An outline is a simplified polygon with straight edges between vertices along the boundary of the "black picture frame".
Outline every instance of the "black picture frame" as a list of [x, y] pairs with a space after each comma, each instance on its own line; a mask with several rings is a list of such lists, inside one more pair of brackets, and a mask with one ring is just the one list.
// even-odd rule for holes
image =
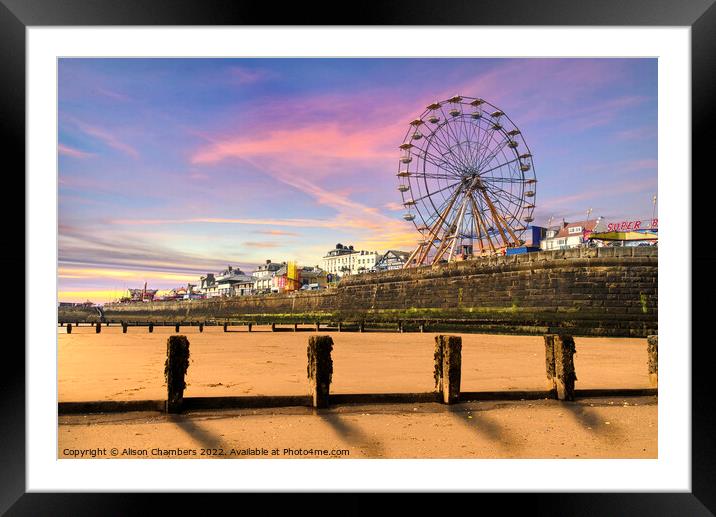
[[[281, 3], [272, 8], [261, 2], [240, 2], [221, 0], [0, 0], [0, 130], [6, 157], [14, 157], [17, 170], [25, 170], [25, 29], [33, 26], [200, 25], [415, 25], [686, 26], [691, 27], [692, 115], [692, 170], [700, 170], [699, 187], [692, 192], [693, 221], [708, 220], [710, 206], [705, 196], [710, 194], [708, 175], [713, 173], [711, 150], [714, 143], [716, 74], [716, 0], [484, 0], [475, 2], [420, 0], [380, 2], [355, 1], [350, 3]], [[714, 389], [710, 379], [713, 375], [707, 341], [692, 346], [692, 488], [691, 493], [479, 495], [503, 506], [525, 505], [533, 515], [713, 515], [716, 509], [716, 464], [714, 460], [715, 428], [712, 407]], [[187, 508], [186, 495], [110, 494], [50, 494], [26, 493], [25, 392], [25, 358], [22, 348], [5, 346], [4, 363], [0, 379], [0, 511], [12, 515], [127, 515], [147, 512], [149, 499], [160, 497], [165, 512]], [[691, 259], [692, 275], [706, 274], [715, 261], [706, 246], [684, 249], [684, 267]], [[415, 495], [401, 505], [401, 513], [440, 507], [446, 502]], [[352, 495], [341, 513], [365, 514], [381, 503]], [[710, 307], [707, 290], [692, 290], [691, 308]], [[210, 494], [194, 494], [215, 509], [226, 503], [226, 497]], [[451, 501], [475, 505], [475, 494], [468, 499], [456, 496]], [[696, 224], [687, 227], [693, 243], [697, 243]], [[694, 185], [696, 177], [688, 171], [683, 179]], [[283, 498], [272, 497], [273, 505], [284, 505]], [[254, 496], [240, 495], [248, 506]], [[479, 508], [488, 502], [479, 498]], [[24, 181], [17, 187], [24, 192]]]

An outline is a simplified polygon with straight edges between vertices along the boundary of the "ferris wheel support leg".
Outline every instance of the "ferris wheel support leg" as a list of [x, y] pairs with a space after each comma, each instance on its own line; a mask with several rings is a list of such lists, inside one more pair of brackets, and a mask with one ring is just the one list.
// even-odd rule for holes
[[468, 198], [465, 196], [462, 203], [458, 217], [456, 220], [456, 227], [453, 240], [450, 249], [448, 256], [448, 262], [450, 262], [454, 256], [454, 252], [458, 241], [460, 233], [462, 229], [463, 221]]
[[485, 189], [480, 189], [483, 196], [487, 203], [489, 207], [493, 217], [493, 221], [494, 221], [502, 238], [505, 245], [509, 242], [508, 241], [506, 234], [500, 223], [500, 217], [497, 212]]
[[449, 247], [454, 244], [457, 237], [456, 229], [457, 223], [457, 219], [456, 219], [445, 234], [446, 236], [442, 239], [441, 244], [432, 262], [434, 264], [440, 261]]
[[473, 218], [475, 222], [477, 229], [476, 234], [478, 237], [478, 243], [480, 250], [480, 254], [482, 255], [484, 251], [481, 232], [482, 231], [479, 218], [478, 219], [479, 211], [476, 202], [471, 192], [469, 193], [473, 214]]
[[516, 235], [513, 231], [511, 227], [509, 226], [504, 218], [502, 218], [505, 227], [509, 233], [513, 240], [515, 244], [515, 246], [519, 246], [520, 242]]
[[422, 250], [417, 261], [418, 265], [422, 264], [425, 260], [430, 250], [434, 244], [434, 241], [437, 237], [440, 229], [444, 223], [454, 204], [461, 191], [458, 187], [450, 200], [444, 211], [440, 215], [429, 231], [428, 241]]
[[410, 267], [414, 258], [421, 250], [423, 246], [422, 244], [419, 244], [416, 248], [410, 255], [405, 263], [403, 267], [404, 269]]
[[488, 243], [493, 253], [496, 253], [496, 250], [487, 230], [487, 226], [482, 218], [481, 212], [477, 211], [477, 216], [485, 230], [485, 235], [488, 241]]

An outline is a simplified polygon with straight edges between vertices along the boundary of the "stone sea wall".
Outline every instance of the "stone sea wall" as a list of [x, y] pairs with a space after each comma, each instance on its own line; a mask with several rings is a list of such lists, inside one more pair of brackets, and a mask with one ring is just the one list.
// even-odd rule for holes
[[[562, 250], [521, 255], [485, 258], [448, 264], [352, 276], [342, 280], [337, 288], [326, 290], [183, 302], [162, 302], [106, 305], [104, 309], [105, 319], [111, 321], [142, 322], [154, 321], [181, 322], [199, 321], [273, 323], [330, 323], [345, 322], [402, 323], [409, 326], [427, 323], [428, 329], [446, 325], [459, 326], [483, 332], [533, 333], [566, 331], [574, 335], [643, 336], [658, 333], [657, 301], [658, 249], [653, 247], [629, 247]], [[60, 309], [58, 321], [98, 321], [97, 311]]]

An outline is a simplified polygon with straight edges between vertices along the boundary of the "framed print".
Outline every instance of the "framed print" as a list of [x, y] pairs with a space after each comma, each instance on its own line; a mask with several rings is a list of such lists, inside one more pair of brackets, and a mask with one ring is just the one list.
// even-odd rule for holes
[[692, 308], [709, 307], [702, 289], [691, 292], [692, 267], [711, 262], [693, 228], [707, 205], [690, 194], [710, 192], [695, 165], [710, 149], [716, 8], [709, 2], [566, 5], [551, 1], [536, 13], [530, 3], [429, 6], [367, 6], [346, 24], [294, 5], [268, 18], [252, 4], [242, 11], [228, 3], [125, 4], [2, 0], [5, 143], [26, 172], [26, 350], [4, 376], [2, 507], [11, 514], [36, 514], [47, 505], [63, 505], [72, 515], [131, 508], [139, 496], [99, 495], [90, 492], [550, 492], [523, 499], [538, 513], [614, 514], [615, 506], [642, 513], [710, 515], [714, 507], [711, 396], [704, 348], [692, 345]]

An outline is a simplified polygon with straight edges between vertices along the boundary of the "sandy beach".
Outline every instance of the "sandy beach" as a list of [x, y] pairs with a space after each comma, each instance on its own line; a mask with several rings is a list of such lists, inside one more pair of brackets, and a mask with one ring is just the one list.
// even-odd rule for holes
[[572, 403], [544, 400], [528, 402], [475, 402], [447, 406], [439, 404], [393, 405], [347, 405], [324, 410], [305, 408], [193, 412], [181, 415], [166, 415], [158, 413], [131, 413], [104, 415], [76, 415], [60, 417], [58, 458], [84, 457], [138, 459], [186, 458], [190, 459], [307, 458], [657, 458], [657, 410], [655, 397], [637, 397], [625, 399], [585, 399]]
[[[185, 327], [179, 332], [189, 337], [191, 357], [185, 396], [259, 395], [301, 395], [309, 393], [306, 375], [306, 345], [311, 332], [270, 332], [270, 327], [257, 327], [249, 334], [244, 328], [224, 333], [221, 327], [207, 327], [200, 334], [197, 327]], [[120, 327], [104, 327], [98, 336], [92, 327], [79, 327], [67, 335], [64, 328], [58, 328], [58, 401], [69, 401], [162, 399], [166, 397], [163, 374], [167, 337], [175, 332], [173, 327], [157, 327], [151, 335], [145, 327], [130, 327], [127, 334], [123, 334]], [[433, 359], [434, 333], [364, 333], [330, 333], [334, 340], [332, 393], [367, 393], [428, 392], [433, 390]], [[545, 390], [544, 342], [542, 336], [523, 336], [463, 334], [462, 391], [523, 390]], [[603, 338], [576, 338], [575, 365], [578, 379], [575, 388], [649, 388], [645, 339]]]
[[[657, 454], [657, 397], [651, 397], [587, 399], [570, 402], [550, 400], [502, 402], [467, 402], [451, 406], [436, 404], [347, 404], [320, 411], [301, 407], [248, 410], [196, 411], [178, 415], [136, 412], [116, 414], [65, 415], [59, 417], [58, 458], [94, 457], [115, 458], [299, 458], [655, 458]], [[249, 333], [242, 329], [224, 333], [221, 327], [207, 327], [202, 334], [195, 328], [181, 329], [191, 342], [191, 358], [185, 396], [255, 395], [305, 395], [308, 391], [306, 376], [306, 344], [311, 332], [271, 332], [268, 327]], [[59, 401], [164, 399], [163, 369], [167, 337], [175, 332], [172, 327], [158, 328], [150, 335], [145, 328], [130, 328], [126, 335], [117, 327], [102, 328], [100, 336], [91, 327], [80, 327], [68, 335], [62, 327], [58, 332]], [[332, 393], [432, 392], [434, 333], [331, 333], [334, 340]], [[543, 337], [464, 334], [463, 339], [462, 391], [545, 389]], [[649, 388], [645, 339], [576, 338], [577, 388]]]

